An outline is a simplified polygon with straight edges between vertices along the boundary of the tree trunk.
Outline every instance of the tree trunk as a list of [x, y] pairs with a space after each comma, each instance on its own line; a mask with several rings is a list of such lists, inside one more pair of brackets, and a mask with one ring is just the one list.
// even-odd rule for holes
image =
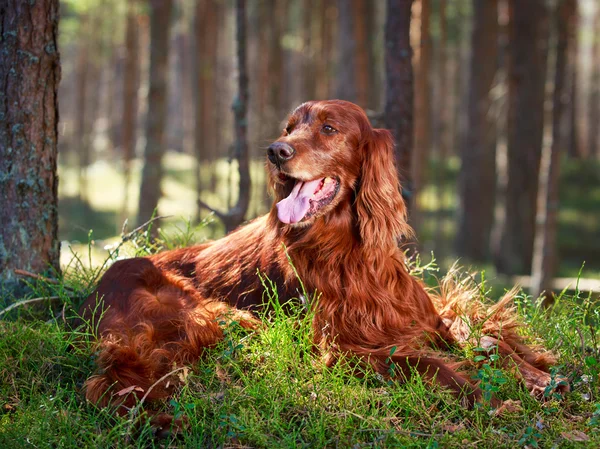
[[128, 218], [129, 209], [129, 187], [131, 180], [131, 163], [135, 155], [137, 123], [138, 107], [138, 92], [140, 73], [139, 53], [138, 44], [139, 40], [137, 20], [137, 0], [128, 0], [126, 24], [125, 49], [124, 88], [123, 89], [123, 110], [121, 140], [122, 140], [124, 185], [124, 195], [121, 213], [121, 222]]
[[0, 7], [0, 27], [2, 34], [0, 41], [0, 146], [0, 239], [0, 290], [17, 292], [18, 281], [13, 269], [22, 269], [36, 273], [49, 273], [53, 276], [60, 273], [59, 256], [57, 194], [58, 181], [57, 168], [58, 112], [57, 92], [60, 75], [60, 61], [57, 45], [59, 10], [58, 0], [39, 0], [35, 2], [23, 2], [19, 0], [4, 0]]
[[437, 257], [442, 257], [444, 248], [445, 206], [445, 190], [446, 178], [445, 176], [449, 143], [448, 139], [449, 135], [448, 129], [451, 117], [448, 96], [448, 87], [450, 79], [450, 71], [448, 66], [447, 31], [447, 4], [446, 0], [440, 0], [439, 7], [439, 24], [440, 33], [438, 46], [437, 93], [436, 109], [438, 110], [435, 137], [436, 140], [435, 145], [438, 157], [436, 179], [437, 201], [435, 241], [435, 249]]
[[353, 39], [356, 41], [354, 58], [355, 64], [354, 63], [355, 79], [356, 103], [364, 108], [368, 108], [369, 104], [369, 90], [373, 80], [370, 77], [371, 73], [370, 70], [372, 63], [370, 56], [372, 51], [369, 47], [372, 36], [369, 35], [369, 8], [367, 2], [360, 0], [352, 0], [353, 27]]
[[563, 138], [567, 124], [566, 107], [568, 87], [567, 79], [569, 34], [569, 27], [573, 25], [570, 15], [576, 0], [560, 0], [555, 16], [557, 41], [555, 63], [552, 121], [552, 143], [550, 148], [545, 151], [540, 179], [538, 205], [539, 209], [538, 214], [532, 272], [532, 294], [535, 299], [545, 292], [545, 304], [549, 305], [552, 300], [551, 287], [557, 263], [557, 244], [556, 239], [559, 199], [559, 177]]
[[410, 212], [413, 201], [412, 197], [413, 191], [411, 172], [411, 162], [413, 146], [413, 84], [412, 51], [410, 43], [410, 25], [412, 0], [387, 0], [387, 15], [385, 27], [385, 56], [386, 78], [386, 93], [384, 113], [385, 126], [392, 131], [396, 144], [396, 160], [399, 171], [400, 180], [403, 190], [403, 196]]
[[504, 222], [501, 227], [500, 246], [496, 249], [495, 264], [498, 271], [505, 274], [529, 273], [531, 268], [534, 237], [539, 168], [542, 145], [548, 38], [548, 16], [545, 0], [529, 0], [525, 2], [511, 0], [514, 20], [510, 25], [510, 44], [511, 61], [508, 75], [509, 87], [508, 138], [507, 146], [508, 166], [508, 180], [506, 192], [506, 208]]
[[498, 30], [497, 0], [473, 0], [474, 22], [471, 39], [472, 50], [470, 65], [470, 86], [467, 125], [467, 133], [461, 154], [462, 164], [458, 182], [460, 203], [456, 247], [458, 254], [474, 261], [484, 261], [487, 256], [494, 217], [496, 178], [496, 142], [493, 130], [494, 119], [490, 113], [490, 94], [494, 81], [497, 68]]
[[592, 54], [591, 58], [592, 62], [591, 67], [588, 125], [588, 157], [593, 158], [600, 158], [600, 131], [598, 125], [600, 121], [600, 29], [600, 4], [597, 4], [593, 28], [593, 39]]
[[137, 224], [141, 225], [150, 219], [158, 205], [161, 194], [161, 183], [163, 172], [162, 161], [165, 150], [165, 125], [167, 118], [168, 57], [169, 53], [172, 0], [150, 0], [150, 56], [148, 106], [146, 129], [146, 143], [139, 200]]
[[357, 45], [354, 37], [355, 19], [353, 12], [353, 5], [356, 0], [338, 0], [338, 38], [337, 73], [335, 79], [335, 94], [336, 98], [353, 102], [357, 102], [356, 69], [356, 49]]
[[236, 31], [238, 78], [238, 94], [233, 102], [235, 140], [234, 147], [234, 156], [238, 162], [240, 183], [237, 204], [225, 214], [211, 208], [199, 199], [199, 206], [212, 210], [224, 224], [227, 232], [234, 230], [243, 222], [249, 206], [251, 189], [251, 183], [249, 165], [249, 153], [247, 139], [247, 132], [248, 86], [246, 47], [247, 34], [246, 27], [246, 0], [236, 0]]
[[569, 16], [569, 25], [568, 62], [570, 74], [570, 95], [570, 101], [567, 106], [569, 117], [567, 140], [567, 148], [569, 156], [573, 158], [581, 158], [582, 149], [580, 139], [578, 114], [579, 96], [578, 80], [579, 76], [579, 54], [578, 31], [579, 20], [578, 13], [578, 1], [566, 2], [570, 9], [568, 12]]
[[78, 158], [78, 188], [80, 201], [86, 202], [88, 193], [86, 172], [89, 164], [89, 147], [87, 127], [87, 101], [87, 94], [89, 63], [89, 42], [88, 31], [89, 21], [87, 16], [82, 15], [80, 25], [80, 40], [78, 44], [76, 78], [76, 97], [75, 118], [76, 151]]
[[430, 68], [432, 44], [431, 45], [430, 27], [431, 5], [430, 0], [420, 0], [420, 46], [414, 57], [416, 75], [415, 80], [415, 114], [414, 118], [415, 130], [413, 160], [413, 187], [416, 194], [413, 212], [413, 226], [419, 227], [418, 199], [425, 185], [425, 175], [427, 168], [428, 156], [430, 152], [430, 117], [431, 113], [430, 102]]

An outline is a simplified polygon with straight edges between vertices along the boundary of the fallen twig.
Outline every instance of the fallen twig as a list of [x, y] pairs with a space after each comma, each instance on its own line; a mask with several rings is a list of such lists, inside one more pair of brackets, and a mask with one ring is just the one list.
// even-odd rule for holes
[[33, 278], [41, 281], [56, 285], [60, 285], [60, 281], [58, 281], [54, 279], [47, 278], [37, 274], [24, 270], [18, 269], [14, 269], [14, 273], [21, 276]]
[[124, 235], [124, 231], [126, 226], [126, 221], [124, 224], [123, 229], [123, 233], [121, 238], [121, 242], [125, 242], [130, 240], [131, 239], [139, 232], [147, 226], [155, 221], [162, 219], [169, 218], [173, 216], [171, 215], [167, 216], [156, 216], [134, 229], [130, 232]]
[[0, 316], [1, 316], [13, 309], [23, 305], [44, 300], [49, 300], [60, 299], [60, 297], [58, 296], [48, 296], [46, 297], [42, 297], [34, 298], [26, 300], [23, 300], [12, 304], [6, 308], [0, 311]]

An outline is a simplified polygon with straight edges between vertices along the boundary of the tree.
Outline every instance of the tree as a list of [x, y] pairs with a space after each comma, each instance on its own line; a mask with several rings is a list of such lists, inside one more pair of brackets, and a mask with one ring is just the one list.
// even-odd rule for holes
[[468, 101], [467, 134], [462, 146], [461, 157], [462, 163], [458, 182], [459, 198], [460, 202], [456, 246], [458, 254], [473, 260], [484, 261], [488, 253], [490, 234], [494, 219], [496, 176], [496, 143], [494, 129], [494, 118], [490, 117], [490, 93], [493, 85], [497, 67], [498, 29], [497, 0], [473, 0], [474, 22], [471, 37], [472, 50], [471, 54], [469, 80], [470, 88]]
[[385, 26], [385, 52], [386, 92], [384, 112], [385, 127], [391, 130], [396, 143], [396, 160], [399, 171], [400, 181], [403, 188], [403, 196], [410, 211], [413, 202], [412, 197], [413, 189], [411, 171], [411, 162], [413, 146], [413, 84], [412, 51], [410, 43], [410, 27], [412, 0], [387, 0], [387, 14]]
[[568, 75], [573, 76], [574, 72], [571, 66], [571, 73], [568, 73], [569, 38], [572, 33], [570, 29], [574, 24], [571, 18], [575, 0], [560, 0], [555, 14], [556, 42], [553, 101], [552, 120], [552, 144], [544, 156], [539, 186], [538, 214], [532, 271], [532, 294], [535, 299], [546, 291], [545, 304], [551, 302], [551, 281], [556, 270], [557, 258], [557, 246], [556, 237], [558, 216], [560, 160], [563, 149], [564, 136], [568, 118], [566, 104], [569, 98], [566, 94], [569, 88], [568, 81]]
[[568, 61], [570, 73], [570, 95], [571, 99], [568, 105], [569, 123], [568, 122], [567, 147], [569, 156], [573, 158], [581, 158], [581, 148], [578, 115], [579, 93], [578, 81], [579, 75], [579, 63], [578, 58], [579, 54], [578, 31], [579, 20], [578, 13], [578, 1], [567, 2], [569, 21], [569, 26]]
[[81, 201], [87, 201], [87, 180], [86, 171], [90, 161], [89, 140], [89, 134], [87, 124], [87, 96], [89, 72], [89, 56], [90, 50], [88, 33], [89, 27], [89, 17], [85, 14], [80, 17], [80, 36], [77, 60], [76, 79], [76, 108], [77, 114], [75, 118], [76, 146], [76, 151], [78, 156], [79, 174], [79, 197]]
[[594, 19], [594, 27], [592, 53], [591, 57], [592, 63], [590, 79], [590, 92], [588, 117], [588, 157], [600, 157], [600, 133], [598, 125], [600, 118], [600, 26], [600, 5], [596, 4], [596, 11]]
[[125, 44], [125, 60], [123, 96], [122, 131], [121, 135], [122, 141], [124, 186], [124, 196], [121, 214], [121, 221], [126, 220], [128, 213], [129, 194], [128, 195], [131, 178], [131, 163], [135, 155], [138, 105], [138, 87], [140, 75], [139, 62], [139, 51], [138, 44], [139, 38], [137, 20], [137, 0], [127, 0], [127, 10]]
[[165, 135], [165, 125], [167, 118], [168, 57], [169, 53], [172, 0], [150, 0], [150, 70], [146, 132], [146, 143], [138, 210], [138, 225], [149, 220], [157, 207], [161, 194], [161, 182], [163, 173], [162, 162], [166, 144]]
[[499, 244], [495, 252], [494, 262], [498, 271], [507, 274], [528, 273], [531, 267], [535, 226], [538, 180], [542, 144], [547, 54], [548, 40], [548, 14], [545, 0], [529, 0], [525, 2], [511, 0], [512, 16], [510, 27], [510, 64], [508, 75], [509, 104], [507, 130], [508, 181], [506, 191], [505, 214], [501, 227]]
[[0, 41], [0, 146], [0, 272], [0, 284], [7, 289], [15, 289], [17, 281], [14, 269], [23, 269], [36, 273], [59, 272], [59, 256], [57, 194], [58, 179], [56, 174], [57, 164], [58, 114], [57, 91], [60, 78], [60, 59], [57, 46], [59, 11], [58, 0], [39, 0], [35, 2], [23, 2], [19, 0], [6, 0], [0, 7], [0, 27], [2, 34]]
[[238, 94], [232, 105], [235, 121], [235, 157], [238, 161], [239, 173], [239, 192], [236, 205], [225, 214], [211, 208], [200, 200], [198, 200], [199, 206], [213, 211], [217, 217], [223, 221], [227, 232], [234, 230], [243, 222], [249, 206], [251, 189], [251, 183], [249, 167], [249, 153], [247, 139], [248, 80], [247, 71], [246, 44], [247, 33], [246, 28], [246, 0], [236, 0], [236, 30], [238, 77]]
[[420, 42], [414, 58], [416, 75], [414, 85], [415, 102], [414, 107], [414, 148], [412, 166], [413, 187], [415, 193], [412, 225], [417, 228], [420, 222], [417, 199], [425, 184], [425, 175], [431, 140], [430, 135], [431, 130], [430, 117], [431, 113], [430, 100], [430, 92], [431, 88], [430, 79], [430, 67], [432, 51], [432, 44], [430, 32], [431, 0], [420, 0]]

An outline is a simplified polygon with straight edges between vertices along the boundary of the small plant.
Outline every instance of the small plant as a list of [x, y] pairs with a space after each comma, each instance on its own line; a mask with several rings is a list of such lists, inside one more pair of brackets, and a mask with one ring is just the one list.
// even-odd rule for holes
[[477, 363], [482, 363], [477, 373], [472, 376], [473, 379], [479, 381], [479, 387], [482, 391], [484, 400], [488, 403], [490, 402], [494, 394], [500, 391], [500, 387], [508, 382], [508, 379], [503, 371], [497, 368], [497, 363], [500, 357], [497, 353], [489, 353], [495, 348], [487, 349], [480, 347], [476, 347], [472, 351], [482, 353], [475, 356], [473, 360]]
[[539, 446], [538, 442], [541, 437], [542, 439], [542, 434], [538, 431], [538, 427], [534, 426], [527, 426], [524, 433], [521, 437], [518, 442], [521, 446], [533, 447], [537, 448]]
[[600, 426], [600, 403], [596, 403], [598, 404], [595, 404], [595, 410], [590, 418], [588, 422], [589, 427], [596, 427]]

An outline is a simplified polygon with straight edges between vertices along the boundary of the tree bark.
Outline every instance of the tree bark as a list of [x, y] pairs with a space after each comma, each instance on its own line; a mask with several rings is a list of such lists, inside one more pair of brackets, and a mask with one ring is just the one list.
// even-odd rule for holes
[[545, 292], [544, 304], [549, 305], [552, 300], [551, 287], [557, 263], [557, 244], [556, 240], [559, 198], [559, 183], [560, 161], [563, 148], [565, 129], [567, 124], [566, 107], [569, 100], [567, 79], [569, 34], [571, 34], [569, 28], [573, 25], [570, 15], [576, 0], [559, 0], [556, 16], [556, 46], [552, 122], [552, 143], [549, 151], [545, 151], [540, 179], [538, 205], [539, 209], [538, 213], [532, 272], [532, 294], [535, 299]]
[[150, 0], [150, 56], [148, 106], [146, 129], [146, 143], [138, 209], [138, 225], [146, 222], [150, 219], [158, 205], [161, 194], [161, 182], [163, 173], [162, 162], [166, 146], [165, 131], [165, 125], [167, 118], [168, 58], [169, 53], [172, 0]]
[[131, 163], [135, 155], [137, 123], [138, 107], [138, 91], [140, 74], [139, 51], [138, 47], [139, 38], [137, 20], [137, 0], [128, 0], [127, 9], [125, 47], [125, 61], [124, 76], [122, 130], [121, 134], [123, 157], [124, 195], [121, 213], [121, 221], [123, 221], [128, 217], [129, 187], [131, 180]]
[[514, 20], [510, 25], [510, 47], [511, 61], [508, 75], [509, 87], [508, 140], [507, 145], [508, 167], [508, 180], [506, 192], [506, 208], [504, 222], [501, 227], [501, 239], [495, 255], [495, 264], [498, 271], [505, 274], [530, 273], [532, 259], [540, 161], [544, 121], [544, 108], [548, 37], [548, 13], [544, 0], [529, 0], [525, 2], [511, 0]]
[[58, 112], [57, 93], [60, 76], [60, 59], [57, 47], [59, 8], [58, 0], [39, 0], [35, 2], [24, 2], [20, 0], [5, 0], [0, 6], [0, 27], [2, 34], [0, 41], [0, 139], [0, 267], [0, 290], [17, 292], [19, 284], [13, 269], [22, 269], [36, 273], [51, 273], [51, 277], [60, 273], [59, 256], [57, 197], [58, 178], [56, 173], [57, 167]]
[[497, 0], [473, 0], [474, 22], [471, 38], [472, 51], [470, 65], [470, 86], [467, 122], [467, 134], [461, 152], [462, 164], [458, 181], [460, 203], [456, 244], [457, 253], [474, 261], [484, 261], [488, 255], [490, 236], [494, 218], [496, 179], [496, 143], [494, 129], [494, 118], [490, 116], [490, 94], [494, 81], [497, 68], [498, 38], [498, 29]]
[[392, 131], [396, 144], [396, 159], [404, 198], [410, 213], [413, 202], [412, 196], [413, 190], [411, 171], [411, 163], [413, 147], [413, 84], [412, 51], [410, 43], [410, 27], [412, 0], [387, 0], [387, 15], [385, 27], [385, 56], [386, 78], [386, 94], [384, 112], [385, 127]]

